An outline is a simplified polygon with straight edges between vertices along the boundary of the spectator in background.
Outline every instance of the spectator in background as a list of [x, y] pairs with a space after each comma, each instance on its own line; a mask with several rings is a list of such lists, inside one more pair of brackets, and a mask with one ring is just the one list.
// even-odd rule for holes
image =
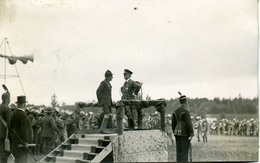
[[166, 120], [165, 125], [166, 125], [165, 130], [168, 137], [168, 144], [170, 145], [174, 144], [173, 136], [172, 127], [172, 121], [171, 116], [172, 115], [168, 114], [165, 119]]
[[201, 119], [198, 115], [195, 119], [196, 119], [196, 121], [194, 125], [194, 128], [196, 133], [195, 134], [197, 138], [198, 142], [200, 142], [200, 138], [201, 124]]
[[53, 113], [52, 107], [51, 109], [50, 107], [45, 110], [46, 115], [44, 116], [42, 120], [43, 130], [42, 134], [44, 147], [43, 149], [45, 150], [44, 153], [45, 154], [47, 154], [53, 150], [55, 146], [55, 141], [56, 137], [55, 134], [60, 135], [60, 132], [56, 125], [55, 119], [54, 119], [52, 115]]
[[201, 125], [201, 133], [203, 140], [203, 142], [207, 142], [207, 138], [208, 124], [206, 119], [203, 119]]
[[67, 136], [69, 137], [77, 130], [78, 126], [76, 119], [76, 117], [75, 119], [72, 113], [68, 118], [67, 123]]
[[85, 128], [85, 121], [86, 117], [84, 112], [82, 111], [81, 110], [79, 119], [79, 123], [78, 127], [79, 125], [79, 130], [84, 130]]

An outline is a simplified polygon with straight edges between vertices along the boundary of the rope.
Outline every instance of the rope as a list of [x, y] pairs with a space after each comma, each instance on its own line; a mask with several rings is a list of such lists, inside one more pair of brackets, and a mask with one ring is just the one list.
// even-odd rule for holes
[[[6, 59], [5, 57], [4, 66], [4, 76], [5, 74], [4, 79], [4, 84], [6, 84]], [[5, 56], [6, 54], [6, 42], [8, 41], [5, 41]], [[7, 40], [6, 37], [5, 40]]]
[[6, 38], [4, 38], [1, 43], [0, 48], [1, 48], [3, 43], [5, 39]]

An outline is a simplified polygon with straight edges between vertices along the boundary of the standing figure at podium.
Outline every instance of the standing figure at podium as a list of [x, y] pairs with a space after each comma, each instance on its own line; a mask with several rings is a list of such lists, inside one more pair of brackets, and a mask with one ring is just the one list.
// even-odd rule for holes
[[103, 110], [104, 116], [99, 132], [105, 134], [107, 134], [112, 133], [107, 129], [107, 125], [112, 111], [111, 112], [112, 100], [112, 87], [110, 83], [111, 80], [112, 82], [113, 76], [112, 71], [108, 70], [105, 72], [105, 80], [102, 81], [99, 86], [96, 92], [97, 97], [98, 101], [101, 105]]
[[[123, 74], [124, 74], [125, 83], [124, 84], [121, 88], [122, 98], [120, 99], [125, 100], [136, 100], [137, 98], [138, 92], [140, 91], [142, 84], [142, 83], [135, 81], [134, 82], [131, 78], [131, 74], [132, 76], [133, 72], [127, 69], [125, 69]], [[141, 129], [142, 127], [142, 120], [143, 116], [141, 108], [138, 108], [135, 104], [125, 105], [125, 111], [128, 118], [128, 123], [129, 129], [135, 129], [136, 124], [136, 120], [138, 124], [138, 128]]]

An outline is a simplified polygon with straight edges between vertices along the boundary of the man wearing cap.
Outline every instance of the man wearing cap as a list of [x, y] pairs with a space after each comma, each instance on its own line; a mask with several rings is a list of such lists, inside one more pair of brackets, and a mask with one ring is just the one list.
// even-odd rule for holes
[[177, 158], [177, 162], [188, 162], [188, 152], [191, 140], [194, 135], [194, 133], [192, 125], [189, 111], [187, 109], [187, 99], [185, 95], [182, 95], [179, 99], [179, 101], [181, 105], [178, 109], [173, 112], [172, 119], [172, 128], [176, 141], [176, 149], [177, 155], [176, 153]]
[[[121, 88], [122, 98], [120, 99], [125, 100], [133, 100], [137, 99], [138, 92], [140, 91], [142, 84], [142, 83], [135, 81], [134, 82], [131, 78], [131, 74], [132, 76], [133, 72], [127, 69], [125, 69], [123, 74], [124, 74], [125, 83], [124, 84]], [[142, 127], [142, 120], [143, 116], [141, 108], [137, 109], [137, 106], [133, 105], [132, 105], [125, 106], [125, 108], [126, 114], [128, 118], [129, 129], [134, 129], [137, 121], [138, 125], [138, 128], [141, 129]]]
[[[7, 163], [7, 156], [8, 156], [6, 152], [4, 151], [5, 147], [5, 139], [7, 135], [5, 134], [10, 131], [10, 124], [12, 113], [12, 111], [10, 107], [9, 109], [10, 98], [10, 94], [8, 91], [2, 94], [2, 104], [0, 106], [0, 115], [3, 121], [7, 124], [7, 129], [6, 127], [2, 122], [1, 120], [0, 123], [0, 163]], [[9, 141], [10, 139], [10, 133], [9, 135]], [[8, 131], [7, 130], [8, 127]]]
[[98, 101], [101, 105], [103, 110], [104, 116], [99, 132], [102, 133], [111, 133], [111, 132], [107, 130], [107, 126], [109, 119], [111, 115], [112, 97], [112, 87], [110, 83], [111, 80], [112, 82], [113, 76], [113, 75], [110, 70], [107, 70], [105, 73], [105, 78], [100, 84], [96, 92], [97, 97]]
[[56, 125], [55, 120], [52, 115], [53, 113], [52, 107], [51, 109], [50, 107], [45, 110], [46, 115], [43, 117], [42, 122], [42, 130], [43, 128], [42, 134], [44, 150], [45, 150], [44, 153], [47, 154], [51, 152], [54, 149], [55, 145], [55, 141], [56, 137], [55, 133], [58, 133], [56, 134], [60, 135], [60, 132]]
[[18, 107], [16, 111], [13, 115], [11, 119], [11, 126], [13, 134], [13, 154], [15, 158], [15, 162], [18, 163], [23, 163], [28, 162], [28, 154], [29, 156], [28, 149], [28, 144], [31, 143], [32, 143], [32, 131], [29, 119], [26, 114], [25, 112], [26, 106], [26, 96], [18, 96], [17, 99], [17, 107]]

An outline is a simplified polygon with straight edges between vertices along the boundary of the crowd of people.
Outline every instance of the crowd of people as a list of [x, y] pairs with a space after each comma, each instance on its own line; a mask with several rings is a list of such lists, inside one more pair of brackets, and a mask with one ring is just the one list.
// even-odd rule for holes
[[[2, 96], [2, 103], [0, 107], [0, 163], [7, 163], [7, 156], [11, 153], [14, 155], [16, 163], [26, 163], [30, 152], [34, 155], [42, 154], [46, 155], [52, 151], [74, 133], [80, 130], [85, 130], [90, 132], [94, 130], [100, 133], [105, 134], [110, 133], [117, 128], [118, 117], [112, 113], [111, 85], [110, 82], [114, 78], [110, 70], [105, 71], [105, 78], [100, 84], [97, 90], [97, 95], [98, 101], [101, 105], [102, 109], [102, 113], [98, 113], [76, 110], [68, 112], [62, 112], [54, 107], [36, 106], [27, 106], [26, 96], [18, 96], [16, 104], [10, 104], [10, 94], [7, 88], [5, 93]], [[187, 153], [191, 139], [195, 135], [199, 141], [202, 136], [203, 142], [207, 142], [207, 134], [253, 136], [258, 136], [258, 121], [253, 119], [240, 121], [235, 119], [231, 120], [223, 119], [219, 121], [215, 120], [209, 123], [206, 119], [202, 119], [199, 117], [193, 118], [190, 114], [187, 105], [187, 97], [179, 93], [181, 96], [179, 100], [181, 106], [171, 114], [166, 115], [165, 120], [165, 130], [170, 144], [174, 144], [174, 135], [177, 149], [177, 161], [187, 161]], [[129, 104], [124, 106], [125, 114], [120, 121], [123, 129], [127, 129], [131, 130], [138, 129], [161, 129], [161, 118], [158, 111], [152, 114], [143, 113], [142, 109], [137, 109], [134, 104]], [[135, 100], [142, 85], [142, 83], [131, 80], [132, 71], [125, 69], [124, 72], [125, 83], [121, 88], [122, 96], [122, 100]], [[7, 138], [10, 140], [11, 146], [10, 150], [5, 150], [6, 146], [5, 142]]]
[[218, 121], [216, 120], [212, 121], [209, 125], [209, 132], [210, 134], [221, 135], [230, 135], [249, 136], [258, 136], [259, 132], [259, 128], [258, 121], [253, 118], [249, 119], [242, 119], [244, 120], [232, 119], [233, 120], [223, 119]]

